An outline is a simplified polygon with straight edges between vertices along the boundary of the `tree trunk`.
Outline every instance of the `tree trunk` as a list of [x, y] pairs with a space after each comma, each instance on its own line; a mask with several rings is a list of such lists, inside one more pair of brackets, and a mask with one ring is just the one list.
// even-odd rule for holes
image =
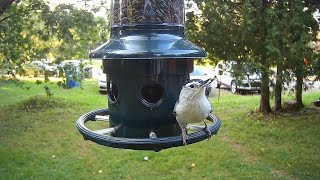
[[10, 7], [10, 5], [16, 0], [1, 0], [0, 3], [0, 16], [4, 13], [6, 9]]
[[262, 77], [261, 90], [260, 107], [260, 112], [264, 113], [262, 114], [267, 114], [271, 113], [270, 100], [269, 80], [269, 75], [268, 70], [269, 66], [266, 66], [267, 64], [265, 63], [265, 68], [266, 69], [262, 70]]
[[265, 13], [267, 5], [268, 0], [262, 0], [262, 6], [261, 13], [262, 17], [261, 26], [261, 34], [262, 34], [261, 38], [261, 42], [263, 45], [263, 49], [261, 52], [261, 65], [263, 66], [261, 70], [262, 74], [261, 83], [261, 89], [260, 108], [260, 112], [264, 113], [262, 114], [267, 114], [271, 113], [270, 100], [269, 80], [269, 64], [267, 58], [266, 38], [267, 34], [267, 25], [264, 18], [265, 18]]
[[270, 105], [270, 96], [269, 73], [269, 64], [266, 57], [267, 57], [266, 52], [265, 50], [263, 53], [262, 51], [261, 62], [262, 66], [261, 73], [262, 77], [261, 78], [261, 90], [260, 107], [260, 112], [262, 112], [264, 114], [268, 114], [272, 112]]
[[283, 69], [281, 61], [279, 64], [278, 62], [277, 71], [276, 78], [275, 93], [274, 110], [277, 111], [282, 109], [282, 104], [281, 106], [282, 100], [282, 89], [283, 75], [283, 71], [282, 73]]
[[301, 68], [297, 68], [295, 73], [296, 77], [295, 95], [295, 100], [297, 101], [298, 105], [299, 109], [300, 108], [304, 107], [302, 100], [302, 92], [303, 88], [302, 90], [303, 80], [303, 69]]
[[[283, 65], [284, 63], [285, 49], [283, 43], [284, 45], [282, 38], [280, 38], [278, 39], [279, 43], [279, 47], [281, 54], [279, 58], [279, 61], [275, 62], [277, 63], [277, 67], [276, 82], [274, 92], [275, 97], [274, 106], [274, 110], [277, 111], [281, 110], [282, 108], [282, 94], [283, 76], [283, 69], [284, 69]], [[283, 15], [281, 10], [282, 10], [284, 6], [282, 0], [278, 0], [278, 7], [280, 10], [280, 11], [278, 10], [278, 15], [279, 19], [282, 19]], [[284, 30], [283, 23], [279, 24], [281, 30]], [[285, 33], [281, 31], [281, 32], [285, 34]]]

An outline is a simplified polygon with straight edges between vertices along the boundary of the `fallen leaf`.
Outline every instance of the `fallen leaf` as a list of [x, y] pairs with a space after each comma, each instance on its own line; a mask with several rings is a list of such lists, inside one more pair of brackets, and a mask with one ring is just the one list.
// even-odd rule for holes
[[148, 155], [147, 157], [146, 155], [144, 158], [145, 161], [148, 161], [149, 159]]

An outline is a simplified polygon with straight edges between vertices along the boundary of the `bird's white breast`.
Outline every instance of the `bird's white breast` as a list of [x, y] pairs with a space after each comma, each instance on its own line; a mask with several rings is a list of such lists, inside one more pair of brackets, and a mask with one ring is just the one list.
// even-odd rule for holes
[[175, 108], [177, 121], [182, 125], [185, 126], [190, 123], [195, 123], [200, 122], [207, 118], [211, 110], [211, 105], [209, 101], [205, 95], [200, 92], [194, 96], [190, 98], [183, 97], [179, 96], [179, 104], [178, 102]]

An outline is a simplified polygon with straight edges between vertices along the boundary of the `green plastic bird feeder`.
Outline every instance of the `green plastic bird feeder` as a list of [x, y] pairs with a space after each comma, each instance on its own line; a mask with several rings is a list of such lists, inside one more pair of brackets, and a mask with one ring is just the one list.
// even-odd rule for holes
[[[120, 148], [142, 150], [159, 150], [183, 145], [181, 136], [181, 130], [172, 112], [182, 87], [189, 79], [189, 75], [193, 70], [194, 58], [206, 58], [206, 52], [185, 38], [185, 23], [184, 0], [112, 0], [112, 19], [110, 40], [96, 49], [90, 54], [90, 58], [102, 59], [104, 72], [107, 76], [108, 109], [95, 110], [80, 117], [77, 122], [77, 127], [84, 138], [105, 146]], [[89, 121], [95, 121], [97, 115], [109, 115], [109, 128], [97, 131], [91, 130], [84, 125]], [[204, 131], [200, 130], [190, 134], [187, 143], [191, 144], [206, 139], [208, 135]], [[207, 119], [213, 122], [210, 128], [211, 134], [216, 134], [221, 124], [217, 116], [211, 114]]]

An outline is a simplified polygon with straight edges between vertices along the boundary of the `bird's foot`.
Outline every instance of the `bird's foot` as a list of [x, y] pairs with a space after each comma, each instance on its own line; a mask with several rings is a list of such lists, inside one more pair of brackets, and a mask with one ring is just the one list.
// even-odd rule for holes
[[185, 129], [182, 129], [182, 134], [181, 134], [184, 146], [185, 145], [187, 145], [187, 141], [188, 137], [187, 133]]
[[183, 143], [186, 147], [187, 143], [186, 140], [187, 139], [183, 138]]
[[210, 131], [209, 128], [204, 120], [205, 128], [204, 126], [204, 130], [208, 135], [208, 139], [206, 140], [211, 140], [209, 139], [213, 136], [212, 135]]

